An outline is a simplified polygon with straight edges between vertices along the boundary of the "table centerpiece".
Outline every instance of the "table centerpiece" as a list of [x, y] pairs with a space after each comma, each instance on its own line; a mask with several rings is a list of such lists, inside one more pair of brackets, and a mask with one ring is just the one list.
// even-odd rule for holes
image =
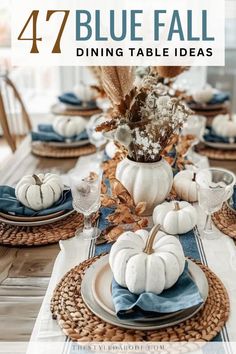
[[126, 188], [133, 197], [136, 205], [142, 201], [147, 201], [146, 215], [150, 215], [156, 205], [162, 203], [168, 195], [171, 189], [173, 181], [173, 175], [171, 167], [162, 157], [162, 153], [172, 140], [174, 135], [179, 133], [184, 123], [192, 112], [185, 105], [180, 98], [170, 97], [168, 93], [169, 88], [159, 82], [158, 76], [152, 72], [146, 75], [136, 88], [134, 84], [134, 77], [131, 67], [102, 67], [102, 79], [104, 88], [113, 105], [113, 111], [110, 119], [99, 126], [97, 130], [102, 131], [110, 136], [124, 146], [127, 150], [127, 157], [118, 164], [116, 172], [116, 177]]

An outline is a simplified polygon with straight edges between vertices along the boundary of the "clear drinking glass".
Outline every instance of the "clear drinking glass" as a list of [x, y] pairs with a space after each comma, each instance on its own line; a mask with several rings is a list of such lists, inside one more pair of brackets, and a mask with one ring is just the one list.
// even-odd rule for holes
[[207, 215], [205, 224], [204, 229], [204, 234], [207, 239], [215, 239], [219, 237], [213, 230], [212, 225], [211, 215], [222, 207], [223, 203], [231, 197], [233, 193], [233, 187], [235, 183], [235, 175], [231, 172], [227, 170], [219, 168], [209, 168], [201, 170], [197, 173], [196, 180], [198, 188], [198, 199], [200, 207], [204, 210]]
[[192, 115], [186, 122], [183, 127], [182, 131], [182, 135], [192, 135], [196, 136], [190, 148], [187, 153], [188, 159], [194, 163], [194, 164], [198, 162], [199, 158], [199, 156], [194, 150], [194, 146], [196, 146], [202, 139], [205, 131], [206, 123], [206, 119], [204, 116], [196, 115]]
[[89, 137], [90, 142], [95, 146], [97, 150], [96, 154], [97, 160], [101, 161], [102, 160], [103, 152], [102, 148], [103, 148], [107, 141], [107, 140], [103, 133], [102, 132], [98, 132], [97, 133], [96, 128], [101, 124], [108, 120], [107, 119], [105, 114], [99, 114], [91, 117], [89, 122], [86, 127], [87, 133]]
[[72, 193], [73, 201], [73, 206], [76, 211], [82, 213], [84, 216], [84, 227], [82, 233], [79, 228], [74, 235], [90, 240], [98, 238], [100, 234], [100, 230], [96, 227], [92, 227], [92, 214], [98, 211], [100, 207], [101, 203], [100, 199], [101, 191], [101, 177], [95, 173], [90, 173], [90, 176], [81, 179], [75, 174], [70, 176], [70, 184]]
[[98, 108], [102, 109], [102, 110], [105, 114], [111, 107], [111, 101], [106, 97], [100, 97], [96, 99], [96, 101]]

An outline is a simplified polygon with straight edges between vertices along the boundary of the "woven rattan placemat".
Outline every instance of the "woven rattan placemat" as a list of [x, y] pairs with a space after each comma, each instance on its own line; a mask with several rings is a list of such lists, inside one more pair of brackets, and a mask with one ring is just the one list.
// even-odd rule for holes
[[51, 303], [51, 309], [54, 319], [57, 319], [59, 325], [65, 334], [74, 341], [112, 341], [116, 342], [119, 341], [209, 341], [215, 337], [221, 330], [228, 318], [229, 314], [229, 299], [226, 291], [223, 285], [217, 276], [206, 266], [199, 264], [207, 277], [209, 285], [209, 295], [205, 305], [201, 311], [190, 319], [177, 325], [156, 331], [127, 330], [119, 327], [114, 326], [105, 322], [92, 313], [86, 306], [82, 299], [80, 291], [84, 273], [89, 266], [97, 260], [101, 256], [97, 256], [84, 262], [70, 270], [64, 277], [55, 289]]
[[82, 214], [73, 213], [64, 219], [54, 223], [38, 226], [29, 227], [17, 226], [9, 225], [2, 222], [0, 224], [0, 244], [4, 245], [17, 246], [42, 246], [50, 244], [56, 243], [61, 240], [65, 240], [74, 237], [76, 229], [83, 226], [83, 218]]
[[217, 149], [205, 146], [204, 144], [199, 144], [195, 149], [197, 153], [198, 153], [211, 159], [222, 160], [236, 160], [236, 150], [227, 150]]
[[84, 110], [76, 109], [77, 110], [71, 109], [65, 109], [67, 108], [63, 105], [59, 103], [54, 105], [53, 105], [51, 109], [51, 112], [56, 115], [75, 116], [90, 117], [93, 115], [97, 114], [102, 113], [102, 110], [100, 108], [88, 109]]
[[222, 232], [227, 235], [231, 237], [236, 239], [236, 210], [235, 212], [229, 208], [229, 206], [225, 203], [221, 209], [217, 212], [212, 215], [212, 219], [217, 228]]
[[32, 153], [37, 156], [43, 157], [60, 158], [73, 158], [82, 156], [92, 154], [96, 152], [96, 147], [91, 144], [86, 145], [84, 146], [69, 148], [59, 148], [51, 146], [45, 143], [39, 142], [33, 142], [31, 148]]

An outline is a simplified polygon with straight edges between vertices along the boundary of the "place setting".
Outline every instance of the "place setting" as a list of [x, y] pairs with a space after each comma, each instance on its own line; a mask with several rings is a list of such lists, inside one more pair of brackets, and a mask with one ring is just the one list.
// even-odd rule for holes
[[[98, 176], [92, 172], [82, 179], [74, 174], [72, 191], [74, 208], [85, 216], [85, 226], [82, 232], [76, 233], [76, 237], [92, 242], [94, 249], [89, 258], [68, 271], [57, 285], [51, 299], [51, 309], [52, 315], [65, 335], [73, 341], [83, 342], [122, 341], [167, 341], [206, 342], [214, 340], [227, 322], [230, 312], [229, 299], [226, 289], [218, 277], [207, 265], [203, 264], [199, 244], [203, 239], [214, 244], [216, 237], [211, 221], [211, 215], [220, 210], [224, 203], [235, 202], [234, 190], [235, 175], [229, 171], [215, 168], [200, 168], [194, 165], [194, 161], [184, 162], [180, 169], [180, 164], [174, 164], [170, 157], [174, 154], [178, 155], [180, 149], [173, 138], [176, 134], [180, 140], [180, 132], [191, 113], [181, 102], [168, 96], [165, 85], [158, 83], [156, 77], [149, 74], [143, 78], [139, 87], [134, 90], [132, 72], [126, 67], [125, 85], [115, 86], [119, 68], [109, 69], [109, 74], [105, 67], [103, 72], [106, 84], [105, 89], [112, 102], [117, 102], [117, 97], [124, 97], [116, 107], [116, 115], [96, 124], [96, 130], [116, 141], [116, 151], [113, 157], [103, 160], [99, 165], [102, 169], [100, 188], [87, 185], [90, 179], [97, 185]], [[185, 147], [185, 153], [195, 145], [205, 130], [205, 121], [193, 118], [192, 124], [196, 129], [195, 137]], [[198, 234], [199, 214], [197, 204], [206, 215], [204, 227]], [[91, 214], [99, 210], [99, 217], [95, 228], [91, 223]]]
[[187, 103], [190, 108], [196, 113], [194, 114], [205, 116], [207, 120], [207, 126], [211, 126], [213, 120], [215, 116], [227, 114], [229, 110], [229, 106], [230, 96], [228, 92], [221, 91], [214, 89], [211, 85], [207, 84], [199, 90], [193, 90], [192, 94], [187, 97]]
[[96, 101], [100, 94], [100, 90], [99, 92], [96, 85], [90, 85], [86, 84], [81, 80], [74, 88], [71, 92], [66, 92], [59, 96], [58, 97], [58, 103], [54, 104], [51, 108], [51, 112], [56, 115], [75, 116], [81, 116], [88, 119], [91, 115], [102, 113], [101, 105], [99, 104], [101, 100]]
[[187, 154], [188, 157], [196, 162], [196, 159], [199, 159], [199, 154], [207, 157], [212, 159], [223, 160], [235, 160], [236, 146], [236, 114], [226, 114], [224, 115], [217, 115], [212, 121], [211, 126], [207, 126], [207, 119], [202, 115], [192, 115], [184, 126], [181, 134], [185, 136], [187, 135], [191, 135], [195, 137], [189, 150]]
[[211, 127], [207, 127], [201, 139], [201, 143], [196, 148], [197, 152], [206, 156], [212, 159], [223, 160], [236, 160], [236, 114], [227, 114], [225, 115], [218, 115], [213, 119]]
[[46, 174], [36, 174], [25, 176], [19, 181], [15, 188], [8, 186], [0, 186], [0, 244], [15, 246], [41, 246], [50, 244], [73, 237], [77, 228], [83, 226], [83, 216], [73, 211], [71, 188], [64, 186], [61, 176], [50, 173]]
[[87, 130], [88, 121], [84, 118], [79, 116], [72, 117], [68, 116], [57, 116], [52, 118], [52, 124], [39, 124], [36, 131], [31, 132], [32, 145], [31, 148], [33, 154], [44, 157], [65, 158], [70, 158], [82, 156], [96, 152], [96, 148], [90, 143], [90, 139]]
[[[226, 291], [220, 280], [205, 266], [185, 259], [181, 244], [175, 236], [167, 236], [155, 226], [151, 231], [141, 230], [135, 234], [128, 232], [121, 235], [116, 243], [112, 246], [110, 255], [101, 255], [86, 261], [69, 271], [56, 288], [51, 303], [51, 310], [54, 318], [67, 336], [74, 341], [192, 341], [209, 341], [215, 337], [227, 320], [229, 313], [229, 303]], [[157, 275], [163, 279], [161, 283], [153, 281]], [[155, 268], [151, 265], [164, 264], [164, 268]], [[172, 263], [175, 258], [176, 265], [175, 271]], [[154, 245], [152, 250], [152, 241]]]

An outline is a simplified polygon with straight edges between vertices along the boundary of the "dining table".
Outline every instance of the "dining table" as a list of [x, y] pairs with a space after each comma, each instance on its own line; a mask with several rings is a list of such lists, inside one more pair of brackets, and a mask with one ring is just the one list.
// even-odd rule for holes
[[[63, 333], [58, 325], [57, 321], [53, 320], [50, 308], [50, 302], [56, 285], [69, 270], [94, 255], [95, 247], [94, 241], [89, 241], [82, 238], [74, 237], [56, 244], [47, 246], [18, 248], [12, 247], [0, 246], [0, 340], [8, 342], [21, 341], [29, 342], [27, 354], [52, 353], [52, 349], [59, 354], [68, 354], [72, 343]], [[198, 222], [194, 232], [198, 249], [202, 263], [206, 265], [220, 278], [227, 290], [230, 301], [230, 317], [221, 332], [222, 341], [226, 343], [236, 342], [236, 249], [234, 240], [220, 231], [214, 226], [215, 233], [220, 237], [213, 240], [203, 239], [203, 230], [205, 219], [204, 213], [199, 206], [195, 204], [198, 214]], [[68, 177], [71, 171], [76, 172], [79, 177], [83, 173], [92, 171], [95, 158], [94, 154], [76, 158], [62, 159], [38, 157], [31, 153], [31, 138], [27, 136], [13, 155], [0, 168], [0, 184], [14, 186], [24, 175], [43, 172], [52, 172], [60, 174], [65, 184], [68, 183]], [[201, 157], [201, 167], [215, 166], [226, 168], [236, 173], [236, 162], [212, 160]]]

